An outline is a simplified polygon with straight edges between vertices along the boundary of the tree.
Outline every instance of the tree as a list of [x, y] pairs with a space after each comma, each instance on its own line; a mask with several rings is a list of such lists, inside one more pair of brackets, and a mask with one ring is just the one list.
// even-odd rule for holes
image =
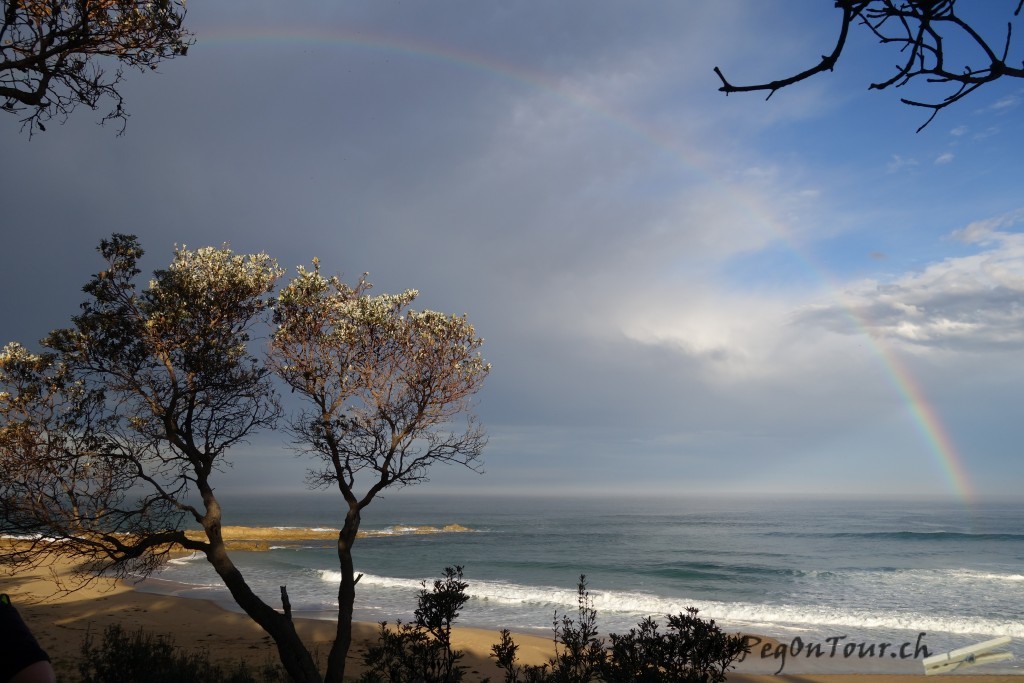
[[[433, 464], [453, 463], [475, 468], [487, 439], [470, 412], [472, 399], [491, 368], [478, 354], [482, 341], [464, 317], [408, 309], [418, 292], [411, 290], [395, 295], [370, 296], [365, 276], [353, 287], [321, 275], [315, 259], [312, 271], [300, 267], [296, 276], [279, 294], [274, 311], [275, 332], [271, 341], [270, 364], [277, 373], [309, 405], [290, 423], [298, 448], [321, 459], [325, 466], [308, 474], [310, 486], [336, 487], [344, 500], [347, 512], [336, 544], [341, 574], [338, 596], [339, 609], [336, 638], [328, 658], [326, 681], [341, 682], [351, 641], [356, 582], [352, 554], [363, 511], [382, 490], [423, 482]], [[454, 421], [465, 414], [465, 424], [457, 427]], [[366, 487], [357, 490], [357, 476]]]
[[145, 70], [154, 70], [162, 61], [186, 54], [192, 37], [182, 26], [186, 12], [184, 0], [1, 0], [3, 14], [0, 34], [0, 108], [22, 116], [21, 122], [31, 135], [36, 128], [45, 131], [44, 121], [57, 117], [64, 121], [79, 103], [96, 110], [103, 98], [112, 98], [114, 107], [101, 120], [120, 120], [122, 132], [128, 115], [119, 88], [125, 66]]
[[[204, 554], [239, 606], [274, 639], [284, 669], [294, 681], [321, 681], [316, 662], [295, 631], [283, 589], [284, 612], [278, 612], [253, 592], [229, 556], [222, 535], [222, 510], [212, 484], [226, 464], [226, 453], [260, 429], [275, 427], [281, 411], [271, 377], [274, 368], [318, 407], [296, 423], [295, 432], [310, 439], [308, 448], [328, 459], [329, 468], [313, 478], [318, 482], [337, 481], [349, 506], [338, 544], [344, 577], [340, 589], [338, 639], [331, 651], [326, 680], [340, 681], [350, 642], [354, 587], [350, 549], [359, 525], [359, 512], [383, 487], [421, 482], [433, 462], [474, 463], [485, 438], [471, 418], [464, 432], [447, 432], [444, 427], [463, 410], [489, 370], [476, 353], [480, 343], [464, 318], [404, 310], [416, 293], [369, 298], [365, 281], [354, 290], [305, 270], [274, 299], [269, 297], [283, 273], [267, 254], [235, 255], [228, 248], [176, 249], [169, 269], [156, 271], [145, 291], [135, 289], [142, 250], [134, 236], [116, 235], [98, 247], [108, 265], [83, 288], [88, 297], [70, 328], [54, 331], [42, 342], [47, 351], [37, 355], [14, 343], [0, 351], [0, 533], [36, 538], [0, 560], [15, 567], [40, 564], [55, 554], [79, 559], [84, 574], [147, 575], [177, 547]], [[273, 339], [272, 363], [252, 354], [250, 330], [268, 321], [272, 306], [280, 327]], [[354, 498], [352, 476], [365, 468], [377, 477], [362, 499]], [[196, 540], [185, 535], [185, 522], [201, 526], [203, 538]]]
[[[70, 328], [54, 331], [43, 342], [49, 351], [35, 356], [19, 345], [8, 345], [0, 356], [0, 493], [1, 531], [45, 538], [4, 559], [16, 563], [39, 563], [55, 553], [82, 560], [87, 573], [148, 574], [176, 547], [204, 554], [241, 608], [274, 638], [284, 667], [295, 680], [319, 680], [315, 663], [300, 641], [288, 615], [278, 613], [253, 593], [227, 553], [221, 531], [222, 508], [214, 493], [213, 477], [223, 467], [225, 453], [256, 430], [274, 425], [280, 412], [267, 367], [249, 353], [249, 330], [266, 315], [269, 293], [282, 273], [267, 255], [238, 256], [225, 249], [176, 250], [170, 268], [155, 273], [148, 289], [138, 292], [134, 283], [142, 250], [133, 236], [116, 235], [98, 248], [108, 265], [83, 288], [89, 296]], [[206, 540], [189, 540], [182, 526], [187, 519], [202, 527]]]
[[[768, 91], [768, 97], [783, 88], [834, 68], [845, 47], [851, 25], [862, 24], [884, 44], [896, 44], [904, 56], [895, 73], [887, 79], [870, 84], [869, 89], [883, 90], [891, 86], [900, 87], [922, 79], [927, 83], [949, 84], [953, 91], [938, 101], [927, 102], [908, 98], [900, 98], [904, 104], [931, 110], [931, 114], [918, 130], [925, 128], [942, 109], [968, 96], [982, 86], [1004, 77], [1024, 78], [1024, 64], [1009, 64], [1013, 25], [1012, 20], [1007, 22], [1005, 32], [996, 37], [995, 42], [983, 36], [980, 29], [957, 14], [957, 0], [835, 0], [835, 6], [842, 13], [839, 32], [834, 48], [815, 65], [795, 75], [766, 83], [738, 86], [729, 82], [717, 66], [714, 70], [723, 84], [718, 90], [726, 93]], [[1024, 0], [1018, 0], [1012, 17], [1020, 16]], [[988, 7], [990, 2], [976, 4]]]

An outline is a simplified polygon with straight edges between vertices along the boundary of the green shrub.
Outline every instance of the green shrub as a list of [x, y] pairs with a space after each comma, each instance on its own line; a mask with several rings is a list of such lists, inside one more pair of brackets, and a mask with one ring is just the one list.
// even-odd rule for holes
[[744, 638], [723, 633], [712, 620], [705, 621], [697, 617], [698, 609], [691, 607], [684, 613], [667, 616], [668, 633], [659, 633], [659, 624], [648, 616], [626, 635], [610, 634], [611, 646], [604, 671], [604, 680], [609, 682], [654, 683], [664, 681], [682, 681], [698, 683], [720, 683], [725, 680], [727, 671], [735, 660], [749, 649]]
[[146, 633], [141, 629], [129, 635], [118, 624], [106, 627], [100, 644], [94, 645], [92, 635], [88, 633], [81, 649], [82, 659], [78, 667], [83, 683], [136, 683], [141, 680], [150, 683], [275, 683], [285, 680], [279, 668], [269, 664], [257, 672], [251, 671], [244, 661], [229, 669], [211, 663], [207, 651], [189, 652], [177, 647], [169, 637]]
[[559, 618], [556, 612], [553, 623], [555, 655], [551, 662], [550, 680], [560, 683], [588, 683], [600, 674], [606, 655], [603, 643], [598, 637], [598, 630], [596, 624], [596, 611], [586, 587], [586, 576], [581, 574], [578, 584], [578, 596], [577, 619], [572, 619], [567, 614]]
[[491, 649], [499, 667], [505, 670], [505, 683], [589, 683], [596, 680], [605, 683], [722, 683], [735, 660], [749, 649], [744, 638], [723, 633], [712, 620], [705, 621], [697, 617], [698, 609], [690, 607], [683, 613], [668, 616], [668, 632], [661, 633], [657, 622], [648, 617], [624, 635], [610, 634], [610, 648], [598, 636], [595, 610], [586, 587], [586, 577], [581, 575], [578, 585], [577, 619], [556, 615], [553, 623], [555, 656], [541, 666], [517, 665], [517, 647], [508, 630], [501, 630], [501, 641]]
[[363, 660], [367, 668], [360, 680], [364, 683], [456, 683], [461, 680], [465, 669], [457, 664], [464, 654], [451, 648], [451, 627], [469, 596], [465, 592], [468, 585], [463, 579], [463, 567], [445, 567], [443, 578], [434, 581], [432, 590], [427, 590], [425, 581], [418, 597], [414, 623], [404, 624], [399, 620], [395, 629], [389, 629], [386, 622], [381, 622], [378, 642], [368, 648]]

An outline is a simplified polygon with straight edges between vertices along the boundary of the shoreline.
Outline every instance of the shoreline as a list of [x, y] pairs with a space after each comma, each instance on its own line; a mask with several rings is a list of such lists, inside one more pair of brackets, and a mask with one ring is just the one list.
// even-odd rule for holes
[[[124, 581], [102, 578], [72, 592], [60, 592], [58, 580], [70, 574], [71, 564], [59, 561], [47, 567], [16, 575], [0, 574], [0, 592], [7, 592], [54, 663], [60, 681], [79, 680], [77, 663], [86, 634], [99, 638], [107, 626], [117, 624], [129, 633], [142, 629], [154, 635], [167, 635], [182, 649], [207, 650], [213, 661], [230, 664], [243, 660], [254, 666], [277, 663], [277, 652], [271, 640], [247, 615], [227, 609], [210, 600], [174, 596], [138, 590]], [[742, 683], [907, 683], [924, 680], [923, 668], [916, 673], [885, 673], [872, 661], [863, 662], [863, 673], [837, 673], [834, 662], [823, 662], [810, 674], [791, 661], [781, 675], [773, 675], [779, 663], [769, 659], [760, 661], [753, 651], [746, 662], [730, 673], [727, 680]], [[454, 627], [454, 646], [466, 652], [462, 662], [467, 668], [466, 682], [488, 678], [495, 683], [504, 680], [504, 673], [489, 655], [491, 646], [499, 641], [498, 631], [465, 627]], [[334, 635], [335, 622], [295, 617], [297, 628], [306, 645], [325, 659]], [[542, 664], [553, 654], [551, 637], [515, 633], [521, 664]], [[368, 622], [353, 623], [353, 645], [349, 655], [348, 675], [356, 678], [362, 670], [361, 657], [368, 643], [376, 640], [379, 625]], [[970, 670], [963, 674], [928, 676], [929, 682], [950, 683], [967, 675], [974, 683], [1024, 683], [1024, 674], [987, 674]]]

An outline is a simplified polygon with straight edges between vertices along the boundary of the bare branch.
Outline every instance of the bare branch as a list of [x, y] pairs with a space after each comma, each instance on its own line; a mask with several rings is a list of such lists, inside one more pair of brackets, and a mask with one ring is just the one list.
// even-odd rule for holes
[[[837, 0], [835, 4], [843, 13], [837, 42], [831, 54], [824, 56], [818, 64], [793, 76], [765, 83], [738, 86], [728, 82], [718, 67], [714, 69], [722, 83], [721, 91], [727, 93], [766, 90], [770, 96], [778, 90], [834, 68], [846, 44], [850, 25], [856, 20], [874, 34], [881, 44], [896, 46], [907, 55], [891, 77], [870, 84], [868, 89], [883, 90], [892, 87], [902, 87], [918, 79], [930, 84], [954, 84], [955, 90], [938, 100], [929, 102], [911, 98], [900, 98], [904, 104], [932, 110], [930, 116], [917, 130], [922, 131], [941, 110], [965, 98], [982, 86], [1004, 77], [1024, 78], [1024, 68], [1008, 65], [1013, 33], [1012, 21], [1008, 23], [1002, 50], [998, 53], [976, 28], [955, 13], [957, 0]], [[961, 48], [954, 57], [947, 48], [947, 38], [957, 38], [953, 45], [964, 44], [976, 49], [976, 54]], [[1024, 5], [1024, 1], [1018, 3], [1013, 16], [1018, 17]]]
[[842, 10], [843, 14], [840, 30], [836, 43], [831, 53], [827, 55], [822, 55], [820, 62], [812, 67], [790, 77], [761, 84], [737, 86], [729, 83], [718, 66], [714, 70], [723, 84], [718, 90], [727, 94], [740, 92], [769, 91], [767, 99], [780, 89], [807, 79], [819, 73], [833, 70], [845, 46], [851, 24], [863, 11], [868, 2], [846, 2], [840, 1], [835, 5]]

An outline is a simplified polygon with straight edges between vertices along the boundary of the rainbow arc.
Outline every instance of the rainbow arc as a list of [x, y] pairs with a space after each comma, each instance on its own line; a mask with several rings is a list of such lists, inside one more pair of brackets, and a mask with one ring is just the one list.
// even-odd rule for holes
[[670, 136], [561, 79], [516, 65], [502, 62], [485, 55], [412, 39], [350, 31], [284, 27], [270, 31], [240, 27], [222, 30], [198, 37], [196, 48], [236, 43], [272, 43], [314, 45], [383, 51], [391, 55], [446, 64], [507, 79], [542, 91], [590, 112], [658, 150], [668, 153], [695, 177], [714, 184], [753, 220], [768, 229], [835, 295], [835, 299], [862, 332], [884, 371], [892, 388], [906, 406], [917, 430], [944, 474], [952, 491], [967, 504], [974, 500], [975, 492], [960, 454], [937, 412], [907, 366], [884, 342], [870, 333], [870, 324], [849, 304], [845, 303], [823, 268], [819, 267], [782, 224], [757, 198], [740, 192], [729, 183], [715, 177], [711, 158], [698, 150], [686, 148]]

